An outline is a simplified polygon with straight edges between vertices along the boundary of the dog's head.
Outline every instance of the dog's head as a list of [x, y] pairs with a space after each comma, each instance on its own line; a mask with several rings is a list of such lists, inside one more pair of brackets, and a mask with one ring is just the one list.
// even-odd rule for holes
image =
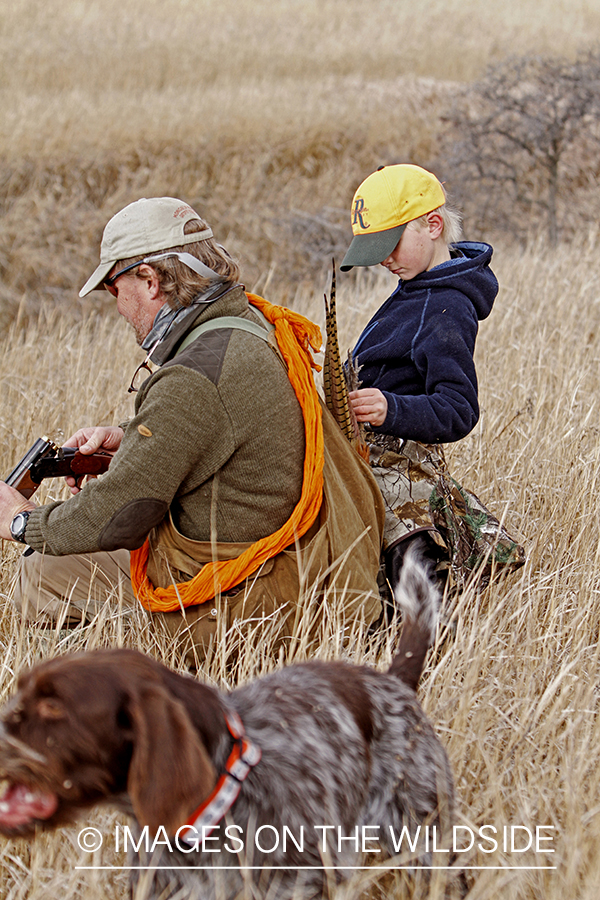
[[217, 777], [205, 747], [182, 702], [170, 690], [169, 683], [175, 676], [154, 660], [132, 650], [106, 650], [61, 657], [39, 664], [19, 677], [17, 693], [0, 714], [0, 812], [0, 832], [10, 835], [31, 833], [37, 824], [51, 827], [74, 819], [78, 812], [102, 801], [116, 801], [132, 810], [139, 823], [155, 833], [161, 825], [172, 834], [213, 789]]

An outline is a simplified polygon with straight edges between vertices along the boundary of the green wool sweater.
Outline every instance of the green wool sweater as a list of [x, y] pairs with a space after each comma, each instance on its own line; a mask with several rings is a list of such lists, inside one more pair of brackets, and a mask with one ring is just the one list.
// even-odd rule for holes
[[301, 494], [304, 456], [304, 426], [301, 410], [280, 358], [268, 344], [256, 336], [236, 329], [221, 328], [204, 333], [176, 356], [179, 345], [189, 330], [204, 321], [223, 316], [239, 316], [256, 320], [241, 286], [236, 286], [218, 300], [176, 325], [152, 356], [160, 367], [144, 384], [136, 396], [134, 418], [128, 423], [121, 445], [104, 477], [87, 483], [81, 492], [68, 500], [39, 507], [30, 514], [25, 536], [27, 543], [36, 550], [59, 555], [138, 547], [170, 510], [175, 525], [186, 537], [202, 541], [211, 540], [211, 513], [218, 541], [252, 542], [277, 530], [289, 517]]

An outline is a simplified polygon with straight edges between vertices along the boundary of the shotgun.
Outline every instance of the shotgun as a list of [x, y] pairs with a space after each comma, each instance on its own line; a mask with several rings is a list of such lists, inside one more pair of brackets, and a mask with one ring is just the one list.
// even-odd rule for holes
[[37, 440], [7, 477], [5, 482], [20, 492], [28, 500], [37, 489], [42, 481], [47, 478], [66, 476], [71, 476], [78, 480], [86, 475], [100, 475], [107, 471], [113, 456], [108, 451], [99, 450], [92, 454], [83, 455], [77, 448], [60, 447], [46, 437], [42, 437]]

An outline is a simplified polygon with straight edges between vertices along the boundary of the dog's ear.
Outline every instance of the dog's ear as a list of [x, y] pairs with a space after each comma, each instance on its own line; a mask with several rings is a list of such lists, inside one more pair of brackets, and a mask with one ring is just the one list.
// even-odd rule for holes
[[195, 809], [208, 797], [216, 783], [217, 775], [206, 749], [193, 726], [183, 704], [172, 696], [164, 686], [158, 683], [151, 683], [143, 686], [127, 699], [127, 712], [132, 731], [133, 753], [129, 769], [127, 787], [136, 817], [141, 826], [149, 825], [150, 833], [154, 834], [163, 825], [168, 835], [173, 835]]

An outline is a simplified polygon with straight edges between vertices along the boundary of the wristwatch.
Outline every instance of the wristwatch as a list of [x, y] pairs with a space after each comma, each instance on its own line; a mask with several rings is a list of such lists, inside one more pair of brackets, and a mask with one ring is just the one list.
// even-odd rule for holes
[[22, 543], [26, 543], [25, 537], [25, 533], [29, 516], [30, 516], [31, 510], [18, 513], [13, 519], [10, 526], [10, 531], [14, 540]]

